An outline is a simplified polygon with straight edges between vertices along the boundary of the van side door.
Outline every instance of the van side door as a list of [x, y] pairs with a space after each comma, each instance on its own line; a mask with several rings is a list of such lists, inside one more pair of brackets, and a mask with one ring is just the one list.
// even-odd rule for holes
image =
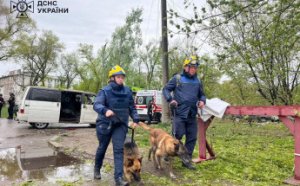
[[57, 90], [45, 89], [36, 88], [32, 88], [28, 94], [26, 98], [25, 105], [27, 111], [28, 109], [28, 122], [34, 122], [53, 123], [58, 123], [59, 121], [61, 103], [61, 91]]
[[93, 110], [93, 104], [96, 96], [92, 94], [83, 94], [83, 100], [82, 104], [81, 113], [80, 123], [84, 123], [95, 124], [96, 122], [97, 117], [97, 113]]

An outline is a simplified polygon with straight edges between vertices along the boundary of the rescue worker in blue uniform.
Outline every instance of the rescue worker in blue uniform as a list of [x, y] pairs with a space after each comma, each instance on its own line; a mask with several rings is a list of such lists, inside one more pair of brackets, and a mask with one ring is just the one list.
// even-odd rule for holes
[[[198, 108], [203, 108], [205, 104], [206, 99], [201, 82], [197, 76], [197, 69], [199, 65], [198, 58], [197, 56], [192, 56], [185, 60], [183, 66], [183, 73], [174, 75], [172, 79], [167, 83], [163, 89], [163, 94], [167, 102], [174, 108], [173, 119], [173, 127], [172, 132], [175, 137], [180, 140], [181, 140], [184, 134], [186, 138], [185, 145], [187, 149], [191, 158], [193, 153], [197, 138], [197, 122], [196, 117]], [[191, 163], [183, 163], [182, 165], [190, 169], [196, 169]]]
[[[111, 139], [112, 139], [114, 160], [114, 177], [116, 185], [128, 185], [128, 183], [123, 180], [123, 147], [126, 135], [128, 128], [127, 128], [129, 116], [133, 119], [133, 124], [131, 127], [135, 128], [139, 122], [139, 118], [137, 113], [131, 91], [128, 87], [124, 85], [125, 76], [125, 72], [120, 66], [116, 65], [110, 70], [109, 75], [109, 84], [100, 90], [95, 100], [93, 108], [98, 113], [98, 117], [96, 121], [96, 131], [99, 144], [96, 152], [94, 172], [94, 179], [101, 179], [100, 170], [103, 164], [103, 161], [106, 151]], [[119, 118], [117, 120], [112, 118]]]

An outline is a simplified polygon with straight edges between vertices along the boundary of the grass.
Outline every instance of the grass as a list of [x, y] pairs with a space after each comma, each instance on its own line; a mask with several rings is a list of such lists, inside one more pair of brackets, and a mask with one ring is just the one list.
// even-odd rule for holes
[[[157, 177], [145, 172], [142, 176], [144, 183], [154, 184], [177, 185], [250, 185], [259, 185], [263, 186], [276, 185], [284, 185], [283, 181], [288, 178], [293, 176], [294, 156], [294, 145], [293, 138], [286, 127], [282, 123], [256, 124], [250, 125], [246, 123], [234, 123], [230, 121], [215, 120], [209, 128], [207, 132], [207, 137], [213, 148], [217, 156], [216, 160], [208, 161], [196, 165], [197, 171], [191, 171], [181, 167], [181, 162], [177, 159], [175, 162], [174, 168], [179, 176], [178, 180], [172, 180], [167, 177]], [[137, 128], [135, 139], [139, 147], [148, 149], [149, 145], [147, 132], [140, 128]], [[166, 124], [152, 125], [152, 127], [159, 127], [170, 132], [170, 125]], [[198, 157], [198, 146], [195, 147], [194, 156]], [[147, 153], [143, 156], [147, 158]], [[148, 161], [146, 158], [142, 161]]]
[[[84, 179], [80, 178], [78, 178], [80, 179], [74, 182], [65, 181], [61, 180], [56, 181], [56, 183], [54, 184], [49, 184], [49, 185], [66, 186], [78, 186], [83, 185], [83, 181], [82, 180]], [[45, 185], [47, 184], [37, 181], [29, 180], [31, 181], [25, 181], [20, 183], [14, 184], [12, 185], [15, 186], [34, 186]]]
[[8, 116], [8, 107], [6, 105], [2, 107], [1, 114], [1, 118], [7, 118]]
[[[16, 185], [23, 186], [36, 186], [36, 183], [31, 181], [25, 181]], [[14, 183], [14, 185], [15, 185], [15, 184]]]

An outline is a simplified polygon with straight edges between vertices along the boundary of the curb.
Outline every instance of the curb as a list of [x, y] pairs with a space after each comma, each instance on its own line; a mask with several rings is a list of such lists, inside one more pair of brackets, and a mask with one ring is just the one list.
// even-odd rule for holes
[[68, 148], [70, 147], [65, 147], [60, 143], [57, 141], [64, 136], [65, 136], [65, 134], [61, 134], [53, 137], [49, 140], [48, 141], [48, 145], [55, 150], [59, 152], [61, 152], [76, 158], [81, 159], [89, 159], [94, 160], [95, 156], [94, 154], [90, 154], [84, 151], [81, 151], [76, 148], [72, 149]]

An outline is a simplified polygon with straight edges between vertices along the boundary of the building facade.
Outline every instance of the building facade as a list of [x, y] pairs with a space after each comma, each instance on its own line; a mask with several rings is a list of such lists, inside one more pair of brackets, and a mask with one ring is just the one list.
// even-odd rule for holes
[[[0, 94], [2, 94], [5, 101], [9, 100], [9, 93], [14, 93], [16, 97], [16, 103], [19, 103], [22, 98], [24, 92], [26, 88], [26, 87], [30, 85], [30, 81], [31, 79], [30, 74], [26, 73], [19, 69], [19, 70], [10, 71], [7, 75], [0, 77]], [[49, 88], [52, 88], [59, 87], [60, 83], [59, 79], [56, 77], [48, 77], [45, 82], [45, 86]], [[40, 82], [39, 87], [41, 84]]]

